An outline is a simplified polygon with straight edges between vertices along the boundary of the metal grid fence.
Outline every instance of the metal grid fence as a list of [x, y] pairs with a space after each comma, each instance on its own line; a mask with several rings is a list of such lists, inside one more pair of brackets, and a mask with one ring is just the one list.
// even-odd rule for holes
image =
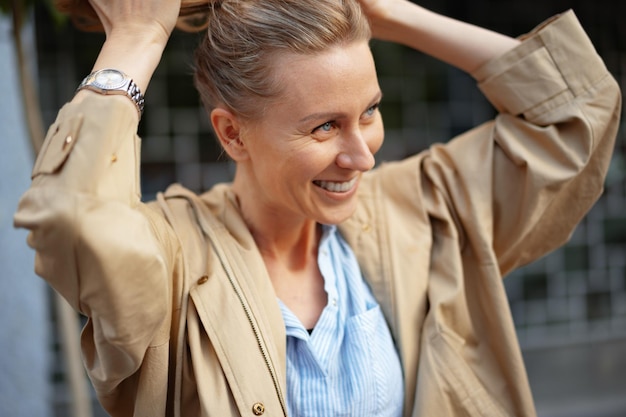
[[[542, 259], [511, 274], [505, 282], [522, 349], [542, 348], [601, 340], [626, 340], [626, 162], [622, 128], [607, 181], [605, 194], [580, 225], [567, 245]], [[215, 183], [230, 180], [233, 168], [222, 154], [213, 137], [191, 82], [191, 53], [197, 41], [196, 35], [175, 34], [146, 95], [146, 111], [140, 126], [143, 164], [141, 172], [145, 200], [173, 182], [179, 182], [196, 191], [206, 190]], [[374, 42], [373, 48], [385, 97], [381, 108], [386, 126], [386, 141], [378, 160], [397, 159], [417, 152], [436, 142], [442, 142], [492, 117], [495, 112], [481, 95], [470, 77], [418, 53], [396, 45]], [[626, 16], [626, 2], [609, 0], [583, 1], [535, 0], [527, 2], [484, 0], [446, 2], [433, 1], [420, 3], [435, 10], [513, 35], [530, 30], [544, 18], [573, 6], [611, 71], [623, 86], [626, 79], [626, 38], [624, 29], [615, 16]], [[81, 78], [88, 73], [103, 39], [101, 35], [77, 33], [68, 26], [54, 27], [43, 9], [38, 8], [36, 18], [39, 59], [39, 83], [45, 122], [50, 123], [60, 105], [69, 99]], [[54, 379], [62, 384], [62, 370], [58, 367], [53, 373]]]

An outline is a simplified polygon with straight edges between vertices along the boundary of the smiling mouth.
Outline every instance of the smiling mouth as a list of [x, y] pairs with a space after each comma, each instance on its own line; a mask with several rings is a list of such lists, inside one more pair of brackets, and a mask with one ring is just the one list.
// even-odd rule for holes
[[313, 184], [323, 189], [331, 192], [342, 193], [346, 192], [352, 189], [356, 182], [358, 177], [354, 177], [352, 180], [345, 182], [320, 181], [319, 180], [313, 181]]

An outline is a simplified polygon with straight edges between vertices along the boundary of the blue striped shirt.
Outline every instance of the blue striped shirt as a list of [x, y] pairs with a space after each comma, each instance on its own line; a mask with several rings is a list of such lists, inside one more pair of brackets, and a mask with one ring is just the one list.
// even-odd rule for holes
[[303, 326], [299, 320], [283, 303], [279, 301], [287, 332], [287, 403], [289, 415], [295, 417], [333, 417], [337, 416], [370, 417], [398, 417], [402, 415], [404, 393], [401, 365], [387, 325], [380, 308], [362, 277], [359, 266], [351, 249], [333, 226], [324, 226], [324, 232], [318, 251], [318, 264], [324, 279], [328, 301], [311, 335]]

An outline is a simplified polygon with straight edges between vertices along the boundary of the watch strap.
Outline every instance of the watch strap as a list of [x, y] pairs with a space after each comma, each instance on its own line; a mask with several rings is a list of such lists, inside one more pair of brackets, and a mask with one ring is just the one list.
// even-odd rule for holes
[[144, 110], [144, 106], [145, 102], [144, 97], [136, 83], [131, 79], [129, 79], [128, 87], [126, 91], [128, 96], [133, 102], [136, 106], [139, 113], [140, 119]]

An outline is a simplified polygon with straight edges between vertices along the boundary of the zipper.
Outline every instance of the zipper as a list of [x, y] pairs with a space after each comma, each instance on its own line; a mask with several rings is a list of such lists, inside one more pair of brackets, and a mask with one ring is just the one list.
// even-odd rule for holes
[[275, 389], [279, 399], [283, 413], [283, 415], [287, 416], [287, 412], [283, 396], [275, 370], [270, 360], [269, 355], [261, 337], [260, 332], [253, 319], [253, 316], [239, 289], [235, 284], [229, 272], [227, 272], [231, 285], [235, 291], [245, 312], [245, 313], [252, 328], [259, 348], [263, 356], [267, 368], [270, 373], [273, 383]]
[[[287, 416], [287, 409], [277, 375], [262, 337], [253, 315], [242, 291], [234, 277], [235, 276], [230, 266], [226, 261], [223, 248], [218, 244], [219, 240], [215, 238], [211, 224], [207, 224], [207, 219], [199, 213], [202, 209], [191, 198], [186, 197], [192, 206], [197, 219], [201, 226], [204, 233], [211, 243], [211, 245], [217, 253], [223, 268], [225, 270], [230, 283], [237, 296], [252, 329], [259, 349], [261, 351], [264, 361], [269, 372], [284, 415]], [[210, 219], [212, 217], [206, 216]]]

